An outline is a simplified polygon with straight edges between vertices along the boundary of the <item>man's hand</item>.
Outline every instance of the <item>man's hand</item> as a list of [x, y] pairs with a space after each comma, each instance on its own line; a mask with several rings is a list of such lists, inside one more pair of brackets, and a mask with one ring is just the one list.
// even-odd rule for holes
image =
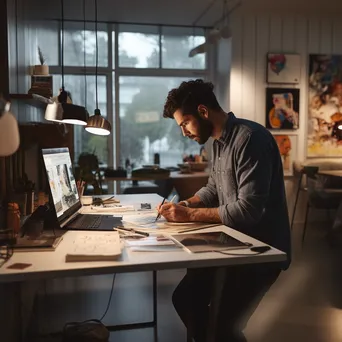
[[165, 217], [166, 220], [170, 222], [189, 222], [190, 220], [190, 216], [189, 214], [191, 209], [188, 208], [182, 205], [175, 204], [171, 203], [167, 203], [160, 206], [160, 204], [158, 210], [163, 217]]

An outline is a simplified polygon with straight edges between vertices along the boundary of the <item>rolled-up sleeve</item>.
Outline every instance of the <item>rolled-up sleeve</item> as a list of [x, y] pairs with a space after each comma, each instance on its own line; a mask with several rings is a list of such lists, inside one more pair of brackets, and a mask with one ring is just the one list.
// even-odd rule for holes
[[254, 132], [247, 136], [245, 140], [240, 145], [237, 151], [236, 158], [236, 178], [238, 182], [237, 200], [219, 207], [219, 215], [223, 223], [228, 226], [242, 231], [258, 223], [262, 217], [266, 203], [269, 197], [272, 174], [272, 164], [274, 153], [274, 146], [265, 137]]
[[199, 196], [199, 197], [206, 207], [210, 207], [214, 205], [213, 204], [218, 202], [218, 198], [216, 186], [215, 182], [212, 175], [210, 175], [206, 186], [201, 188], [199, 191], [197, 191], [195, 195]]

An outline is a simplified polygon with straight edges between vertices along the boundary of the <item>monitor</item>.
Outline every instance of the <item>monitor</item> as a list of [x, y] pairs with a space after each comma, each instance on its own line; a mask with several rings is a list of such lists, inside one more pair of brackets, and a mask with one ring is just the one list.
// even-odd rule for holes
[[58, 221], [60, 222], [69, 217], [78, 210], [81, 206], [76, 184], [75, 178], [73, 173], [71, 160], [69, 150], [68, 148], [53, 148], [42, 150], [43, 159], [49, 185], [52, 203], [55, 209]]

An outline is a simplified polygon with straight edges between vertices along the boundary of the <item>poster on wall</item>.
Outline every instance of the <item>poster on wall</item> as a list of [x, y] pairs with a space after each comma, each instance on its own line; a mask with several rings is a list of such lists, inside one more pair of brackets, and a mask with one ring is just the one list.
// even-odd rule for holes
[[342, 130], [340, 129], [342, 122], [342, 55], [319, 55], [315, 54], [310, 56], [309, 61], [309, 82], [308, 111], [308, 126], [307, 157], [342, 157]]
[[300, 54], [275, 54], [269, 53], [267, 56], [267, 83], [285, 83], [298, 84], [300, 80]]
[[266, 88], [266, 127], [270, 129], [298, 129], [299, 125], [299, 97], [300, 93], [299, 89], [291, 88]]
[[297, 148], [297, 136], [295, 135], [277, 134], [273, 134], [278, 146], [282, 161], [283, 166], [284, 176], [292, 176], [293, 174], [293, 162], [294, 162], [296, 158]]

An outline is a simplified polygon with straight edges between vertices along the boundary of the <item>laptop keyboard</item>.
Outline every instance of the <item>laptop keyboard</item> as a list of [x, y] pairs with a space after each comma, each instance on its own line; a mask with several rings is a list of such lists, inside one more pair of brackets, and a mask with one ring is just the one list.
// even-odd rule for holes
[[69, 224], [68, 223], [68, 228], [84, 230], [97, 229], [100, 225], [102, 220], [102, 216], [100, 215], [88, 215], [82, 214], [77, 217], [74, 221]]

